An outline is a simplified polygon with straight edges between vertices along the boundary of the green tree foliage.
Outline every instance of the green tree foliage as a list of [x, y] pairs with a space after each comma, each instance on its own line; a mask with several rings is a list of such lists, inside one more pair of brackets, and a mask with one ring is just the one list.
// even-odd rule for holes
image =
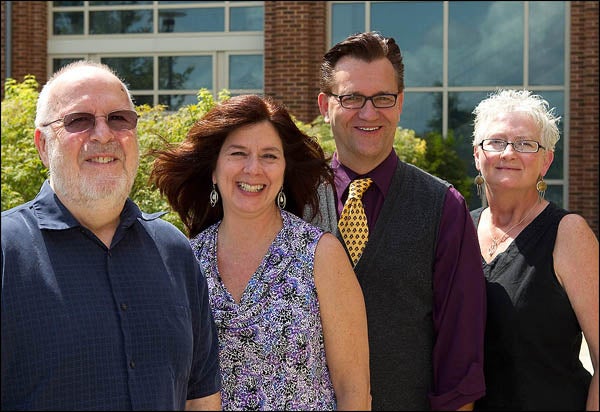
[[[40, 160], [34, 144], [34, 132], [35, 106], [38, 95], [38, 84], [33, 76], [26, 76], [21, 84], [10, 78], [5, 82], [5, 97], [2, 103], [2, 122], [1, 137], [2, 161], [1, 165], [2, 211], [33, 199], [47, 175], [47, 171]], [[148, 179], [154, 158], [148, 155], [149, 149], [162, 148], [169, 144], [175, 144], [184, 140], [192, 125], [217, 103], [230, 97], [229, 91], [221, 90], [216, 99], [206, 88], [198, 91], [196, 104], [183, 106], [175, 112], [168, 112], [160, 105], [152, 107], [145, 105], [135, 107], [139, 114], [138, 135], [141, 155], [139, 171], [130, 196], [145, 212], [170, 211], [168, 204]], [[414, 130], [398, 128], [395, 136], [394, 147], [400, 158], [450, 182], [468, 199], [470, 182], [464, 164], [454, 149], [454, 140], [451, 133], [445, 140], [438, 134], [430, 134], [423, 139], [416, 136]], [[313, 122], [303, 123], [295, 119], [296, 123], [301, 130], [317, 139], [329, 157], [335, 151], [335, 143], [329, 126], [320, 115]], [[171, 212], [163, 217], [184, 231], [183, 226], [178, 216]]]
[[38, 93], [38, 84], [34, 76], [28, 75], [21, 84], [10, 78], [5, 83], [5, 96], [1, 106], [1, 205], [2, 211], [32, 199], [36, 195], [47, 174], [47, 171], [40, 160], [34, 144], [35, 116]]
[[441, 177], [451, 183], [465, 198], [468, 204], [471, 194], [472, 179], [467, 174], [467, 166], [455, 149], [456, 143], [453, 131], [449, 129], [447, 138], [443, 138], [441, 134], [432, 132], [428, 133], [425, 139], [427, 143], [427, 150], [425, 156], [425, 164], [423, 168], [432, 174]]

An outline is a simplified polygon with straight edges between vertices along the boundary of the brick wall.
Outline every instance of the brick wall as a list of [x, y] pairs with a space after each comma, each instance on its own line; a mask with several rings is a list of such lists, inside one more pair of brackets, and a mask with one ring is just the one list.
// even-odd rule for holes
[[319, 115], [317, 100], [319, 89], [319, 67], [321, 58], [327, 49], [326, 18], [326, 2], [314, 1], [266, 1], [264, 5], [265, 9], [265, 39], [264, 50], [265, 82], [264, 87], [265, 93], [284, 103], [290, 111], [300, 120], [306, 123], [311, 121]]
[[599, 133], [599, 115], [598, 96], [599, 66], [598, 55], [599, 43], [598, 36], [599, 2], [577, 1], [571, 3], [571, 34], [570, 121], [569, 126], [570, 134], [569, 157], [569, 208], [585, 217], [599, 238], [598, 203], [599, 181], [598, 169]]
[[[12, 53], [10, 77], [20, 82], [26, 74], [34, 74], [41, 87], [47, 80], [46, 68], [47, 58], [47, 37], [48, 2], [42, 1], [12, 1]], [[7, 76], [5, 56], [7, 39], [5, 31], [6, 5], [7, 1], [2, 1], [2, 86]], [[4, 95], [4, 87], [2, 87], [2, 98]]]

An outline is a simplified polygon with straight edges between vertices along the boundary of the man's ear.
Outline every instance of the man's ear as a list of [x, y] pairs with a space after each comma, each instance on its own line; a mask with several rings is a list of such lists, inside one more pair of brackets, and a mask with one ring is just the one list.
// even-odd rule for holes
[[402, 113], [404, 98], [404, 91], [400, 93], [397, 98], [397, 105], [399, 109], [399, 113], [401, 114]]
[[39, 154], [40, 158], [43, 163], [45, 167], [49, 167], [47, 137], [43, 134], [39, 128], [36, 128], [34, 134], [34, 142]]
[[329, 115], [328, 111], [329, 101], [329, 96], [326, 94], [321, 92], [318, 96], [318, 104], [320, 112], [323, 117], [324, 121], [329, 124]]

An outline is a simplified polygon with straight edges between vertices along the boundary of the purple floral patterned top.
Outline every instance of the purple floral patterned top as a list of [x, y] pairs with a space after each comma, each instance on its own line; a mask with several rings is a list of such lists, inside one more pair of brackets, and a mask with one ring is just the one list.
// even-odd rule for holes
[[332, 410], [336, 407], [334, 392], [326, 362], [323, 335], [313, 269], [316, 246], [323, 232], [294, 215], [282, 210], [283, 227], [274, 240], [259, 267], [250, 280], [239, 303], [235, 302], [221, 281], [217, 265], [217, 236], [220, 222], [215, 223], [190, 241], [209, 286], [210, 303], [218, 330], [220, 363], [223, 385], [221, 393], [223, 410]]

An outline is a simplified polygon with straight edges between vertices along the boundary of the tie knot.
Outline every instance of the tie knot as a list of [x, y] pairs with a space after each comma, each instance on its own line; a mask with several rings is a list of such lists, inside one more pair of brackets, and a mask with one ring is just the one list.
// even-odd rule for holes
[[372, 178], [365, 178], [361, 179], [353, 180], [350, 185], [348, 198], [355, 198], [361, 200], [364, 193], [368, 188], [372, 182]]

